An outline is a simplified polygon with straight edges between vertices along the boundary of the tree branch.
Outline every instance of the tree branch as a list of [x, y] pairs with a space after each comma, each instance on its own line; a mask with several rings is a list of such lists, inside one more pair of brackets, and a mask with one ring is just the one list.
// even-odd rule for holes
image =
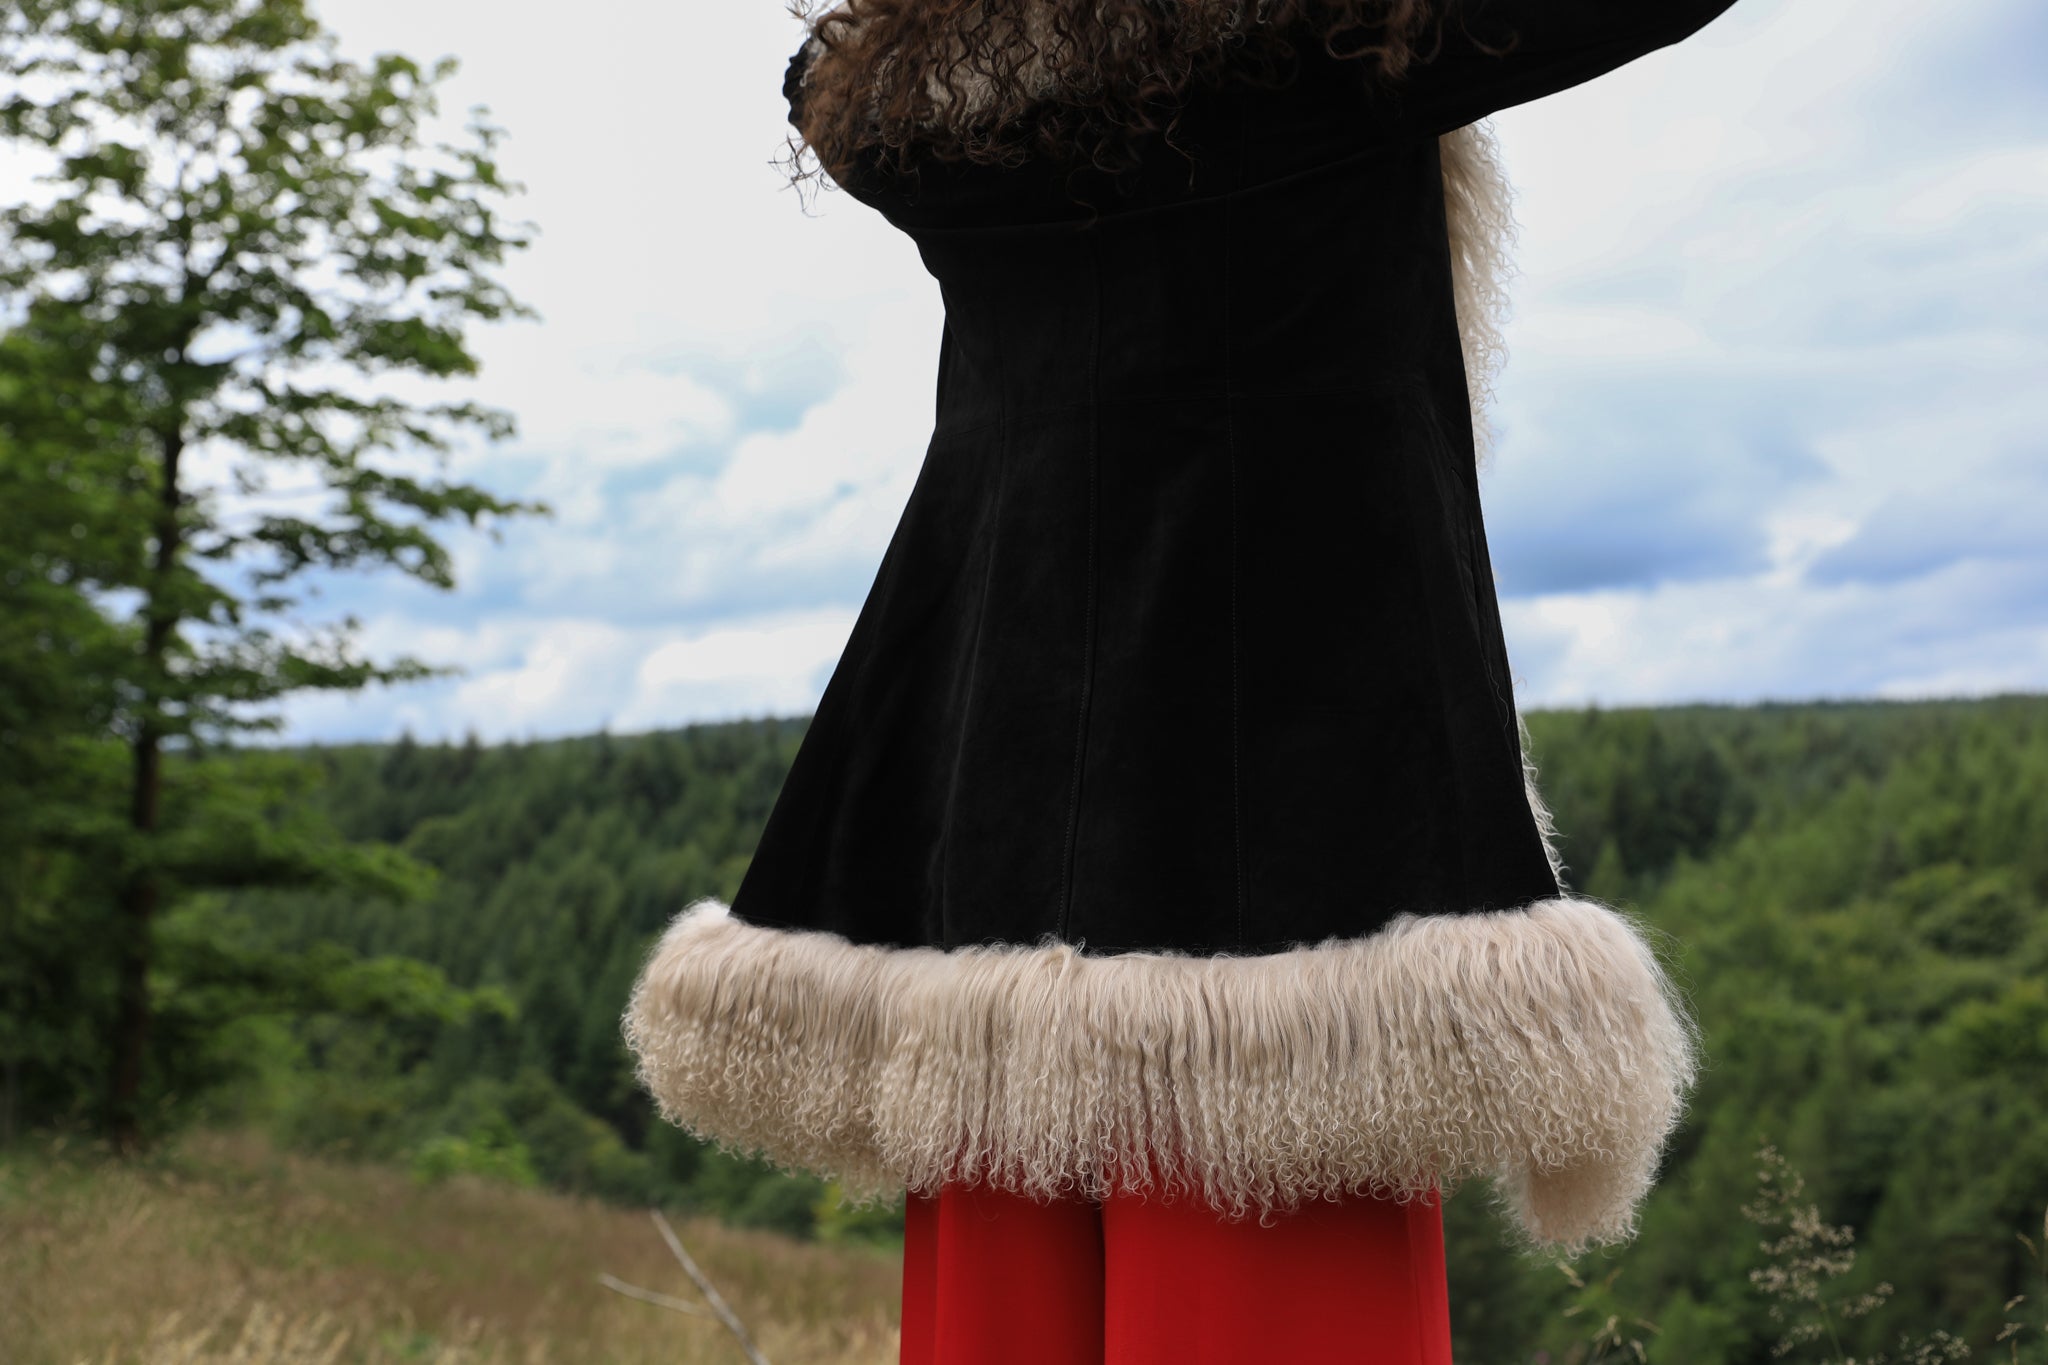
[[703, 1294], [713, 1311], [733, 1335], [753, 1365], [768, 1365], [767, 1361], [754, 1344], [744, 1326], [683, 1246], [673, 1227], [658, 1208], [649, 1211], [666, 1244], [685, 1272]]
[[676, 1297], [641, 1288], [621, 1280], [607, 1273], [600, 1273], [597, 1278], [602, 1286], [624, 1296], [648, 1303], [678, 1313], [691, 1316], [709, 1316], [705, 1309]]

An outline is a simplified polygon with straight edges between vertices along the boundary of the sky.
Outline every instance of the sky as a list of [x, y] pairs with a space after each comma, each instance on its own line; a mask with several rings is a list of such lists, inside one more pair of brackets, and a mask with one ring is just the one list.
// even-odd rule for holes
[[[2048, 70], [2048, 8], [2032, 0], [1741, 0], [1696, 35], [1577, 88], [1493, 115], [1520, 223], [1507, 358], [1492, 411], [1498, 442], [1481, 493], [1521, 707], [1951, 695], [2048, 689]], [[570, 23], [528, 23], [479, 0], [328, 0], [317, 10], [349, 50], [461, 59], [444, 99], [452, 113], [481, 102], [508, 131], [502, 157], [540, 234], [504, 277], [543, 317], [475, 332], [484, 372], [467, 393], [516, 414], [516, 439], [463, 452], [453, 470], [502, 494], [546, 500], [553, 516], [507, 524], [500, 539], [454, 533], [460, 586], [445, 594], [389, 576], [332, 581], [325, 602], [363, 616], [370, 649], [462, 664], [461, 677], [290, 705], [288, 739], [516, 739], [810, 711], [830, 674], [915, 478], [930, 431], [942, 307], [910, 241], [842, 192], [799, 197], [775, 162], [786, 153], [782, 73], [803, 29], [777, 0], [685, 5], [589, 0]]]

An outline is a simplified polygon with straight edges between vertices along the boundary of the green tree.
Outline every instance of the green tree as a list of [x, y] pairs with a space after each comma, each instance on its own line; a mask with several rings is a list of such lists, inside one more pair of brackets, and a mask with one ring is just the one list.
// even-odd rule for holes
[[[176, 760], [280, 721], [275, 702], [308, 689], [353, 690], [432, 673], [421, 660], [366, 658], [353, 619], [307, 620], [313, 571], [388, 568], [443, 589], [453, 584], [441, 523], [494, 527], [503, 516], [541, 509], [447, 478], [446, 457], [463, 438], [508, 436], [508, 415], [470, 402], [418, 403], [390, 394], [391, 376], [455, 379], [476, 372], [467, 324], [528, 314], [494, 276], [525, 235], [497, 207], [517, 187], [500, 177], [494, 150], [499, 133], [477, 109], [461, 145], [429, 140], [437, 84], [453, 71], [383, 54], [366, 65], [345, 61], [299, 0], [14, 0], [0, 20], [0, 135], [45, 160], [44, 193], [0, 211], [0, 318], [7, 326], [0, 437], [9, 480], [33, 486], [44, 516], [69, 497], [87, 556], [27, 555], [9, 591], [38, 593], [49, 638], [87, 600], [101, 619], [77, 637], [93, 663], [9, 641], [10, 663], [45, 683], [93, 677], [103, 686], [61, 695], [55, 710], [125, 746], [121, 833], [91, 861], [106, 874], [117, 961], [105, 1047], [107, 1133], [122, 1148], [135, 1144], [149, 1043], [157, 921], [179, 895], [205, 884], [308, 881], [336, 875], [331, 849], [314, 839], [246, 843], [262, 812], [210, 798], [180, 810]], [[86, 791], [65, 823], [76, 829], [102, 822], [104, 791]]]

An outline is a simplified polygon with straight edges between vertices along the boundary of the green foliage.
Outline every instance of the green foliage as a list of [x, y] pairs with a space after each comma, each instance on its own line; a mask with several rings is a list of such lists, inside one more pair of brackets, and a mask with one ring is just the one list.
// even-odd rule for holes
[[[1593, 1255], [1573, 1272], [1608, 1298], [1593, 1328], [1615, 1319], [1618, 1341], [1563, 1316], [1548, 1264], [1499, 1265], [1471, 1208], [1446, 1207], [1459, 1359], [1584, 1361], [1640, 1341], [1650, 1361], [1695, 1365], [1764, 1361], [1787, 1331], [1749, 1276], [1771, 1260], [1740, 1212], [1765, 1134], [1811, 1179], [1811, 1227], [1861, 1229], [1860, 1256], [1826, 1282], [1827, 1292], [1866, 1311], [1831, 1319], [1841, 1359], [1919, 1359], [1950, 1348], [1941, 1331], [1985, 1351], [2001, 1341], [2007, 1301], [2039, 1285], [2025, 1237], [2048, 1203], [2048, 1015], [2048, 839], [2048, 699], [2018, 696], [1942, 703], [1847, 703], [1530, 714], [1532, 750], [1579, 886], [1632, 908], [1663, 934], [1670, 966], [1706, 1031], [1706, 1068], [1632, 1245]], [[1998, 1345], [2002, 1358], [2048, 1363], [2040, 1334], [2017, 1331]]]
[[[452, 71], [385, 54], [365, 65], [342, 60], [299, 0], [19, 0], [0, 13], [0, 138], [42, 170], [42, 190], [0, 212], [0, 860], [22, 873], [0, 896], [0, 1136], [20, 1122], [95, 1117], [127, 1148], [201, 1070], [206, 1027], [181, 1012], [224, 965], [170, 917], [204, 888], [330, 885], [381, 896], [420, 886], [416, 868], [393, 848], [349, 848], [309, 812], [306, 768], [269, 755], [206, 762], [206, 752], [243, 733], [275, 729], [284, 697], [417, 679], [437, 670], [419, 659], [371, 660], [358, 649], [356, 620], [311, 621], [312, 570], [386, 569], [443, 589], [453, 582], [442, 524], [494, 529], [499, 519], [539, 509], [446, 477], [446, 457], [465, 440], [508, 435], [509, 416], [468, 402], [412, 403], [377, 386], [389, 374], [453, 380], [474, 374], [467, 325], [525, 314], [494, 273], [527, 236], [499, 215], [498, 131], [478, 111], [462, 144], [428, 142], [436, 85]], [[387, 965], [361, 1004], [404, 988]], [[328, 964], [308, 962], [297, 973], [349, 986]], [[94, 1067], [103, 1072], [102, 1103], [87, 1101]]]
[[706, 894], [731, 897], [805, 727], [800, 720], [762, 720], [621, 739], [606, 737], [486, 748], [478, 744], [355, 746], [316, 750], [306, 757], [325, 773], [317, 794], [319, 814], [352, 839], [387, 841], [435, 872], [435, 883], [425, 902], [368, 901], [350, 892], [240, 892], [231, 902], [250, 932], [289, 952], [328, 942], [364, 955], [397, 954], [431, 963], [462, 989], [497, 989], [518, 1005], [516, 1017], [469, 1021], [441, 1030], [428, 1065], [442, 1094], [480, 1075], [508, 1081], [528, 1067], [548, 1076], [583, 1110], [603, 1119], [640, 1149], [654, 1121], [618, 1033], [623, 1000], [652, 940], [685, 902]]
[[501, 1123], [530, 1154], [536, 1172], [548, 1184], [636, 1205], [662, 1202], [806, 1236], [821, 1220], [855, 1240], [887, 1239], [888, 1214], [821, 1215], [822, 1185], [715, 1151], [655, 1119], [618, 1034], [624, 998], [653, 938], [684, 903], [704, 894], [731, 897], [806, 725], [802, 720], [758, 720], [622, 739], [607, 737], [494, 747], [414, 743], [317, 749], [305, 755], [325, 776], [312, 795], [320, 815], [354, 838], [387, 840], [435, 873], [425, 902], [370, 901], [347, 891], [243, 890], [228, 901], [242, 931], [286, 954], [332, 945], [363, 956], [394, 954], [431, 964], [459, 989], [516, 1005], [447, 1021], [403, 1055], [356, 1020], [307, 1020], [293, 1027], [301, 1049], [273, 1070], [268, 1091], [249, 1100], [289, 1143], [403, 1162], [440, 1134], [468, 1139]]
[[1614, 1288], [1623, 1268], [1615, 1265], [1596, 1279], [1585, 1279], [1569, 1265], [1560, 1263], [1559, 1267], [1574, 1291], [1573, 1301], [1563, 1311], [1564, 1317], [1574, 1319], [1581, 1335], [1575, 1344], [1580, 1350], [1574, 1356], [1590, 1365], [1611, 1361], [1643, 1362], [1649, 1358], [1646, 1343], [1660, 1331], [1656, 1324], [1632, 1314]]
[[472, 1138], [441, 1134], [427, 1140], [414, 1153], [409, 1169], [423, 1183], [434, 1184], [459, 1175], [497, 1181], [521, 1187], [532, 1187], [539, 1181], [531, 1157], [523, 1145], [493, 1133]]
[[900, 1247], [904, 1239], [904, 1200], [901, 1196], [887, 1203], [856, 1204], [849, 1201], [837, 1182], [828, 1182], [812, 1208], [816, 1238], [825, 1243], [861, 1243]]
[[[423, 141], [447, 62], [429, 72], [394, 54], [362, 66], [342, 60], [297, 0], [162, 0], [113, 8], [83, 0], [31, 0], [0, 27], [0, 70], [19, 83], [0, 109], [0, 135], [43, 152], [49, 193], [0, 213], [0, 285], [12, 316], [6, 437], [22, 456], [62, 447], [71, 467], [16, 466], [44, 502], [82, 480], [102, 490], [84, 521], [38, 519], [46, 527], [84, 526], [96, 556], [48, 580], [143, 592], [134, 615], [165, 634], [129, 710], [165, 741], [275, 725], [261, 704], [307, 688], [348, 689], [423, 675], [418, 660], [373, 664], [353, 652], [354, 622], [288, 632], [307, 597], [291, 585], [307, 568], [385, 567], [445, 588], [451, 565], [431, 526], [452, 519], [476, 526], [532, 508], [441, 477], [434, 468], [463, 432], [509, 434], [508, 415], [466, 403], [412, 404], [347, 380], [401, 370], [443, 379], [476, 371], [462, 336], [469, 321], [524, 315], [491, 273], [525, 239], [493, 203], [512, 190], [494, 161], [498, 131], [477, 116], [468, 146]], [[297, 500], [261, 496], [281, 476], [329, 494], [314, 516]], [[179, 457], [205, 446], [228, 466], [215, 484], [197, 484]]]

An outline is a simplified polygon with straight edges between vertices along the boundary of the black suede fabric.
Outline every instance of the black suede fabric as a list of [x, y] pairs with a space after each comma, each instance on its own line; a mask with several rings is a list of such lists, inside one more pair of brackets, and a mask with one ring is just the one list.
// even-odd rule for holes
[[[1279, 90], [1220, 88], [1190, 95], [1173, 148], [1155, 145], [1131, 177], [924, 162], [913, 183], [869, 170], [844, 188], [913, 238], [945, 302], [935, 428], [913, 491], [731, 908], [740, 920], [899, 946], [1066, 940], [1091, 950], [1260, 953], [1377, 931], [1396, 915], [1504, 910], [1559, 895], [1524, 788], [1510, 675], [1486, 549], [1451, 274], [1437, 134], [1592, 77], [1695, 31], [1733, 0], [1487, 0], [1458, 7], [1439, 50], [1391, 97], [1369, 91], [1356, 66], [1301, 43], [1293, 81]], [[810, 44], [792, 60], [786, 92], [797, 101]]]

